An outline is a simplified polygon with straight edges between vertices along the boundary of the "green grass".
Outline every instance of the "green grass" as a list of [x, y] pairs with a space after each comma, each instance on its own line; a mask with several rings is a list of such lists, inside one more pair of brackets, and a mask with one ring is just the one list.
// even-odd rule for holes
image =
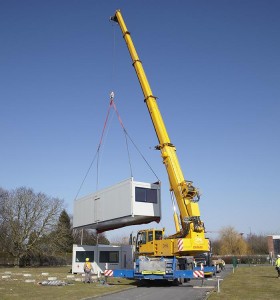
[[228, 300], [263, 300], [267, 299], [272, 300], [280, 299], [280, 279], [277, 278], [277, 273], [273, 266], [251, 266], [249, 267], [238, 267], [235, 272], [226, 277], [223, 281], [220, 282], [220, 293], [213, 291], [207, 299], [210, 300], [215, 300], [219, 299]]
[[[68, 278], [70, 267], [54, 267], [52, 268], [0, 268], [0, 300], [21, 299], [38, 299], [42, 300], [57, 299], [65, 300], [84, 299], [91, 298], [109, 293], [113, 293], [122, 290], [135, 287], [135, 282], [130, 280], [113, 278], [108, 278], [108, 285], [104, 285], [99, 282], [91, 284], [85, 284], [81, 281], [83, 277], [76, 274], [74, 278]], [[220, 282], [220, 293], [214, 291], [209, 295], [208, 300], [216, 300], [220, 299], [227, 300], [266, 300], [264, 299], [274, 300], [279, 299], [280, 291], [280, 279], [277, 278], [276, 270], [271, 266], [258, 266], [244, 267], [240, 266], [234, 272], [227, 276], [224, 280]], [[49, 277], [56, 277], [60, 280], [71, 284], [64, 286], [44, 286], [38, 284]], [[25, 282], [25, 280], [33, 280], [36, 282]], [[24, 276], [24, 274], [31, 274], [31, 276]], [[7, 278], [2, 278], [2, 276], [11, 276]], [[42, 273], [50, 273], [47, 275], [42, 275]]]
[[[0, 300], [17, 299], [38, 299], [42, 300], [47, 299], [65, 299], [69, 300], [90, 298], [109, 293], [113, 293], [122, 290], [135, 287], [135, 283], [131, 280], [112, 278], [108, 278], [107, 284], [103, 284], [100, 282], [95, 282], [91, 284], [84, 284], [82, 281], [83, 277], [79, 274], [72, 278], [67, 277], [67, 275], [72, 275], [69, 273], [70, 267], [55, 267], [51, 268], [0, 268]], [[47, 277], [55, 277], [59, 280], [69, 283], [69, 285], [63, 286], [44, 286], [39, 283], [49, 278]], [[27, 280], [35, 280], [35, 282], [24, 282]], [[47, 275], [42, 275], [42, 273], [50, 273]], [[3, 276], [11, 276], [7, 278], [3, 278]], [[32, 276], [27, 276], [23, 274], [29, 274]]]

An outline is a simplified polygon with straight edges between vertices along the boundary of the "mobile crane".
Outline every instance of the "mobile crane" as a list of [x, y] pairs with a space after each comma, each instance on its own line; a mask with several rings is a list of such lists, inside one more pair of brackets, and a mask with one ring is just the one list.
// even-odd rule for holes
[[114, 270], [114, 277], [131, 277], [141, 279], [163, 279], [174, 280], [180, 278], [191, 278], [196, 277], [194, 272], [201, 269], [200, 267], [194, 268], [190, 261], [189, 257], [204, 253], [209, 253], [210, 249], [210, 245], [209, 241], [205, 236], [204, 224], [200, 218], [200, 213], [198, 203], [200, 196], [198, 189], [193, 186], [192, 182], [185, 179], [178, 160], [175, 147], [171, 142], [159, 109], [157, 103], [157, 99], [153, 94], [141, 62], [135, 48], [130, 34], [123, 19], [121, 12], [117, 10], [111, 20], [117, 22], [119, 25], [131, 57], [133, 66], [137, 75], [144, 97], [159, 143], [156, 149], [161, 151], [161, 157], [166, 168], [169, 180], [171, 193], [175, 198], [180, 212], [179, 217], [174, 208], [173, 216], [176, 230], [175, 234], [163, 239], [164, 234], [164, 230], [153, 229], [147, 230], [141, 230], [137, 233], [136, 244], [136, 256], [135, 269], [130, 271], [120, 270]]

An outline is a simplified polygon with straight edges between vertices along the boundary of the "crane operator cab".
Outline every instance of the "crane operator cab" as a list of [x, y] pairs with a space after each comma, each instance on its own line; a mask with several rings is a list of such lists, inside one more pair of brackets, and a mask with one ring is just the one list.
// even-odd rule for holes
[[160, 230], [156, 229], [148, 229], [146, 230], [142, 230], [138, 231], [136, 239], [136, 252], [138, 256], [146, 255], [151, 256], [161, 256], [163, 255], [162, 251], [158, 251], [164, 247], [163, 245], [167, 242], [163, 239], [164, 235], [164, 229]]

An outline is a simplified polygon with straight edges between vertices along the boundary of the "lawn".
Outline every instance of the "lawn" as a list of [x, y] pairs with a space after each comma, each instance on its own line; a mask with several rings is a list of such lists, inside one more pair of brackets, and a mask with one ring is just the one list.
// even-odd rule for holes
[[[0, 300], [13, 299], [42, 299], [66, 299], [70, 300], [79, 299], [84, 299], [115, 292], [126, 289], [135, 287], [134, 282], [126, 279], [108, 278], [107, 285], [104, 281], [104, 277], [99, 280], [95, 277], [95, 282], [90, 284], [83, 284], [83, 275], [73, 275], [69, 272], [71, 267], [55, 267], [51, 268], [0, 268]], [[47, 280], [55, 280], [55, 277], [59, 282], [66, 283], [68, 285], [60, 286], [47, 286], [41, 284], [45, 282], [50, 282]]]
[[277, 278], [277, 273], [273, 266], [255, 266], [251, 265], [250, 267], [248, 266], [244, 267], [242, 266], [235, 269], [235, 272], [226, 277], [223, 281], [220, 282], [220, 293], [213, 291], [207, 299], [210, 300], [216, 300], [220, 299], [227, 300], [262, 300], [266, 299], [273, 300], [280, 299], [280, 279]]
[[[55, 267], [51, 268], [0, 268], [0, 300], [13, 299], [38, 299], [42, 300], [47, 299], [66, 299], [70, 300], [75, 299], [86, 299], [135, 287], [136, 285], [134, 281], [124, 279], [108, 278], [107, 285], [104, 281], [103, 277], [99, 281], [95, 277], [95, 282], [91, 284], [86, 284], [82, 283], [83, 277], [81, 274], [73, 276], [70, 272], [70, 267]], [[279, 299], [280, 291], [280, 279], [277, 278], [276, 270], [271, 266], [242, 266], [237, 268], [234, 273], [229, 274], [223, 281], [220, 281], [220, 293], [215, 290], [209, 295], [208, 300], [245, 300], [262, 300], [266, 299], [273, 300]], [[58, 281], [68, 283], [64, 286], [45, 286], [40, 284], [56, 277]]]

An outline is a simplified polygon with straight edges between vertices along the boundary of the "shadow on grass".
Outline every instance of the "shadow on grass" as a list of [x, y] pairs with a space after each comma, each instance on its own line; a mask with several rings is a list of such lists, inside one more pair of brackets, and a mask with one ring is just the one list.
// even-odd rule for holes
[[[271, 278], [278, 279], [277, 275], [273, 276], [269, 275], [263, 275], [258, 277], [265, 278]], [[280, 277], [279, 280], [280, 282]]]

